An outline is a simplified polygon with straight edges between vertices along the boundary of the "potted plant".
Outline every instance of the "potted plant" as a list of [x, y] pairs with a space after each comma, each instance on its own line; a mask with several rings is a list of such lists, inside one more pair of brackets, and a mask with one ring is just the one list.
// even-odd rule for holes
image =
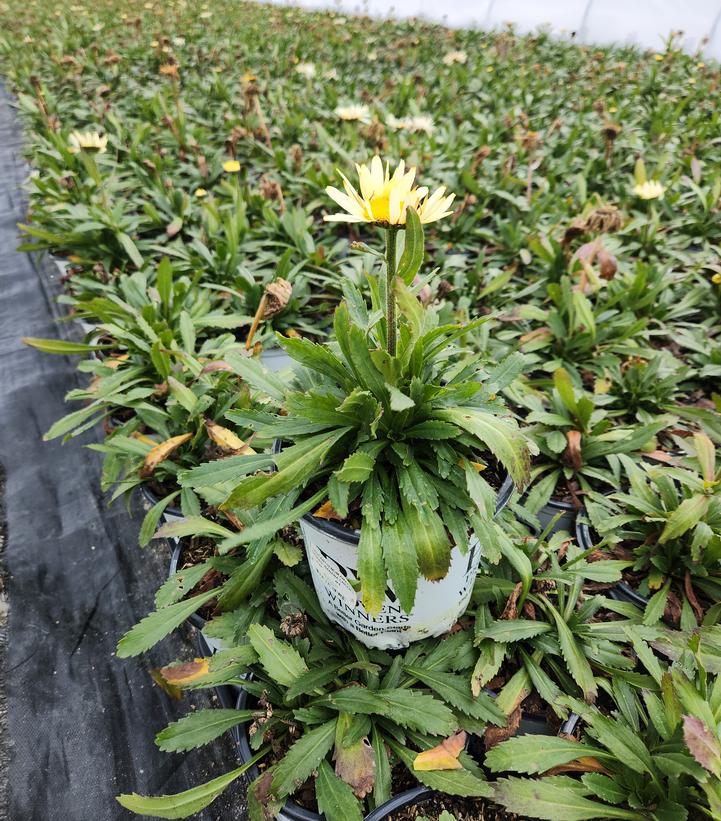
[[[223, 525], [200, 518], [173, 522], [159, 531], [159, 535], [186, 534], [177, 539], [171, 556], [169, 577], [156, 596], [155, 605], [160, 609], [170, 604], [202, 594], [207, 590], [216, 589], [217, 596], [202, 605], [186, 619], [200, 634], [204, 654], [210, 654], [234, 645], [242, 636], [249, 623], [264, 621], [269, 593], [263, 589], [263, 583], [268, 583], [276, 592], [273, 606], [277, 615], [282, 619], [296, 612], [294, 604], [298, 589], [307, 587], [303, 579], [309, 576], [307, 566], [301, 565], [303, 553], [298, 534], [290, 526], [263, 546], [264, 555], [259, 557], [260, 547], [256, 549], [256, 573], [251, 575], [236, 556], [219, 557], [216, 542], [221, 535], [230, 535]], [[302, 600], [308, 601], [307, 592]], [[249, 574], [252, 582], [247, 584]]]
[[[702, 622], [707, 611], [721, 599], [721, 466], [717, 467], [715, 446], [706, 434], [698, 432], [693, 435], [693, 456], [678, 458], [675, 464], [636, 464], [626, 456], [620, 457], [629, 485], [627, 492], [614, 492], [607, 496], [595, 496], [592, 503], [594, 529], [600, 538], [599, 547], [607, 545], [627, 553], [633, 564], [628, 568], [626, 581], [617, 589], [620, 595], [644, 608], [644, 623], [650, 625], [665, 617], [685, 625]], [[585, 550], [594, 547], [590, 529], [582, 522], [578, 538]]]
[[578, 389], [565, 369], [559, 367], [553, 374], [553, 388], [544, 402], [534, 395], [528, 394], [529, 414], [525, 417], [530, 426], [528, 432], [541, 453], [532, 470], [533, 484], [522, 505], [540, 524], [542, 530], [558, 515], [554, 528], [573, 533], [576, 514], [582, 508], [585, 495], [598, 488], [616, 489], [621, 486], [619, 454], [635, 454], [638, 459], [644, 450], [654, 450], [655, 435], [666, 426], [666, 419], [641, 426], [614, 424], [614, 417], [597, 395]]
[[[496, 704], [509, 718], [510, 726], [518, 727], [534, 718], [553, 719], [556, 726], [569, 719], [569, 711], [561, 696], [568, 694], [593, 702], [597, 698], [607, 676], [615, 671], [631, 671], [635, 665], [625, 652], [627, 641], [626, 628], [640, 621], [640, 615], [631, 618], [613, 601], [595, 593], [595, 585], [616, 583], [631, 562], [607, 559], [596, 561], [589, 560], [589, 552], [572, 543], [563, 533], [554, 533], [547, 542], [536, 537], [515, 538], [513, 551], [507, 549], [496, 566], [482, 560], [467, 616], [472, 616], [476, 656], [471, 676], [471, 691], [475, 694], [490, 686], [497, 693]], [[490, 727], [489, 734], [488, 744], [497, 740], [497, 731]]]
[[[168, 665], [160, 671], [165, 683], [185, 688], [225, 685], [245, 675], [236, 719], [225, 711], [207, 711], [202, 718], [193, 714], [170, 726], [157, 737], [162, 749], [185, 749], [209, 741], [228, 728], [238, 725], [241, 762], [253, 780], [247, 795], [251, 812], [259, 817], [318, 820], [321, 813], [329, 821], [360, 821], [367, 810], [384, 805], [394, 793], [418, 782], [447, 794], [489, 796], [491, 791], [482, 771], [465, 750], [466, 733], [484, 729], [488, 721], [503, 724], [506, 718], [488, 694], [472, 697], [468, 676], [460, 673], [469, 664], [472, 636], [464, 630], [443, 639], [428, 639], [395, 656], [366, 647], [329, 623], [322, 613], [306, 616], [300, 607], [293, 618], [279, 625], [250, 624], [243, 642], [206, 659]], [[121, 803], [132, 811], [163, 815], [161, 810], [176, 806], [179, 818], [203, 808], [221, 792], [210, 787], [221, 779], [181, 795], [156, 798], [121, 796]], [[418, 680], [417, 671], [421, 670], [425, 681]]]
[[[413, 188], [414, 172], [401, 163], [392, 177], [377, 158], [370, 167], [359, 168], [365, 200], [336, 192], [335, 196], [386, 231], [385, 278], [370, 280], [373, 299], [370, 312], [358, 291], [350, 287], [334, 318], [335, 341], [325, 344], [279, 337], [280, 345], [302, 366], [287, 383], [257, 369], [251, 362], [237, 362], [237, 369], [250, 385], [265, 390], [284, 410], [279, 414], [234, 413], [232, 418], [253, 428], [261, 438], [276, 437], [280, 444], [272, 458], [276, 471], [250, 475], [239, 481], [220, 507], [236, 512], [282, 496], [300, 501], [291, 512], [227, 540], [226, 549], [299, 519], [316, 588], [325, 612], [371, 646], [399, 648], [418, 638], [445, 632], [465, 609], [480, 555], [496, 551], [504, 536], [492, 520], [497, 508], [504, 504], [511, 488], [504, 471], [522, 488], [529, 470], [529, 448], [516, 423], [505, 411], [497, 393], [516, 376], [521, 365], [517, 358], [484, 370], [478, 358], [462, 358], [455, 342], [485, 319], [463, 326], [438, 326], [433, 311], [424, 310], [410, 288], [424, 256], [422, 223], [445, 215], [442, 189], [428, 198], [426, 190]], [[397, 239], [404, 228], [406, 245], [398, 263]], [[361, 221], [355, 212], [337, 218]]]
[[494, 773], [512, 773], [494, 782], [494, 798], [503, 808], [527, 817], [556, 821], [560, 816], [571, 821], [593, 818], [635, 821], [721, 817], [721, 739], [718, 732], [719, 706], [711, 694], [719, 691], [718, 679], [704, 668], [698, 656], [698, 640], [686, 644], [691, 662], [688, 668], [665, 669], [638, 633], [631, 637], [649, 672], [642, 698], [635, 697], [628, 685], [613, 688], [612, 712], [566, 699], [567, 706], [581, 713], [582, 738], [513, 738], [498, 745], [486, 755], [486, 764]]

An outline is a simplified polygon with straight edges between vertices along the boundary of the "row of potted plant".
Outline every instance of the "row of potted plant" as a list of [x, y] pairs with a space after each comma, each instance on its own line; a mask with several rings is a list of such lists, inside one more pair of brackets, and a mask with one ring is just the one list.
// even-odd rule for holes
[[[48, 435], [71, 437], [103, 421], [104, 487], [117, 496], [142, 486], [153, 500], [139, 535], [178, 539], [171, 576], [158, 591], [157, 609], [120, 641], [119, 655], [142, 653], [189, 617], [202, 631], [209, 656], [163, 669], [164, 687], [235, 687], [240, 705], [188, 716], [160, 735], [160, 748], [179, 752], [241, 725], [242, 766], [180, 796], [120, 798], [131, 810], [159, 817], [182, 817], [205, 807], [232, 780], [252, 771], [252, 817], [401, 818], [403, 802], [418, 802], [431, 814], [491, 810], [545, 818], [672, 818], [719, 815], [717, 710], [712, 683], [721, 525], [717, 510], [717, 297], [707, 253], [715, 238], [713, 182], [702, 171], [710, 124], [686, 111], [684, 126], [696, 135], [690, 178], [668, 177], [679, 190], [672, 195], [637, 162], [631, 219], [598, 196], [626, 198], [622, 140], [608, 125], [603, 162], [593, 155], [587, 130], [552, 128], [535, 137], [523, 112], [508, 126], [485, 127], [491, 145], [514, 147], [507, 163], [477, 150], [477, 135], [445, 127], [442, 139], [422, 130], [408, 139], [432, 179], [449, 180], [462, 198], [422, 190], [402, 163], [392, 176], [378, 158], [359, 169], [359, 187], [328, 191], [345, 212], [322, 225], [315, 220], [335, 157], [372, 142], [346, 120], [334, 136], [315, 118], [315, 138], [286, 153], [266, 149], [299, 133], [291, 114], [310, 111], [320, 84], [312, 64], [302, 62], [285, 87], [242, 78], [242, 114], [222, 152], [209, 136], [229, 97], [223, 81], [204, 74], [202, 56], [180, 68], [163, 36], [150, 59], [142, 50], [147, 10], [141, 10], [123, 53], [138, 71], [132, 76], [76, 49], [76, 63], [46, 62], [32, 46], [5, 57], [36, 135], [34, 160], [44, 173], [33, 182], [31, 246], [68, 254], [66, 301], [85, 329], [85, 342], [29, 341], [49, 352], [87, 354], [88, 389], [69, 394], [85, 404], [54, 425]], [[103, 114], [104, 133], [64, 133], [71, 99], [101, 72], [115, 72], [107, 97], [125, 117]], [[298, 12], [257, 8], [243, 38], [250, 44], [270, 18], [278, 24], [278, 60]], [[439, 118], [472, 76], [455, 56], [436, 92]], [[82, 14], [47, 50], [60, 55], [94, 39]], [[312, 19], [311, 36], [334, 47], [358, 23]], [[569, 207], [548, 184], [586, 155]], [[170, 84], [145, 101], [123, 99], [128, 81], [156, 89], [158, 64]], [[581, 54], [538, 38], [523, 47], [570, 63]], [[608, 89], [613, 51], [594, 63], [589, 86]], [[670, 48], [663, 69], [672, 78], [690, 64]], [[504, 33], [486, 43], [499, 59], [516, 38]], [[275, 346], [287, 356], [278, 375], [269, 359]], [[651, 90], [665, 107], [674, 81]], [[525, 198], [517, 195], [519, 163], [526, 164]], [[10, 30], [34, 22], [20, 11]], [[428, 273], [429, 255], [441, 262], [441, 273]], [[542, 727], [538, 740], [512, 736]], [[546, 122], [548, 95], [534, 115]], [[418, 781], [436, 792], [406, 791]]]

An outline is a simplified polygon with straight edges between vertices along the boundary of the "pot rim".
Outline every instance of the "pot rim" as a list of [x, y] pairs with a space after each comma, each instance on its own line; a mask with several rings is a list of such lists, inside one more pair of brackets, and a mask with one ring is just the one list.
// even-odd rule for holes
[[[178, 570], [178, 566], [180, 562], [180, 558], [184, 548], [183, 540], [178, 540], [172, 551], [169, 566], [168, 578], [171, 578]], [[188, 616], [186, 620], [195, 628], [200, 631], [205, 627], [206, 620], [196, 612]]]
[[404, 808], [410, 805], [418, 803], [421, 799], [429, 798], [437, 792], [428, 787], [422, 785], [420, 786], [411, 788], [395, 796], [391, 796], [387, 801], [366, 815], [364, 821], [384, 821], [390, 813]]
[[[626, 581], [619, 581], [612, 587], [608, 591], [612, 598], [616, 600], [631, 602], [643, 610], [647, 606], [649, 599], [636, 591]], [[587, 522], [576, 519], [576, 540], [580, 548], [584, 551], [595, 546], [591, 533], [591, 529]]]
[[[145, 498], [152, 505], [156, 504], [163, 499], [159, 497], [144, 483], [137, 486], [141, 493]], [[172, 503], [167, 506], [163, 512], [165, 514], [176, 516], [182, 518], [183, 516], [181, 508]]]
[[[304, 808], [289, 799], [284, 805], [278, 817], [290, 821], [324, 821], [324, 816]], [[241, 764], [245, 764], [253, 755], [248, 740], [248, 736], [246, 728], [247, 722], [242, 723], [231, 730], [235, 735]], [[249, 695], [245, 689], [240, 690], [235, 704], [236, 710], [244, 709]], [[260, 774], [259, 768], [255, 764], [247, 770], [247, 777], [250, 782], [254, 781]]]
[[[340, 541], [357, 546], [360, 540], [360, 530], [347, 528], [337, 523], [324, 519], [314, 518], [310, 512], [302, 515], [301, 520]], [[503, 481], [496, 494], [496, 504], [494, 516], [498, 514], [508, 503], [513, 493], [514, 487], [511, 475], [507, 472]], [[282, 441], [276, 438], [272, 447], [272, 454], [278, 454], [282, 448]]]

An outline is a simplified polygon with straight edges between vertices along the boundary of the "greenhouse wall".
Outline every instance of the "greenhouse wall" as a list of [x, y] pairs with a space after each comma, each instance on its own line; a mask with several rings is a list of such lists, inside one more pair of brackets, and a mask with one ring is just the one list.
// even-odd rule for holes
[[361, 4], [352, 0], [297, 0], [293, 4], [309, 8], [342, 10], [352, 13], [364, 13], [376, 17], [390, 16], [397, 17], [418, 16], [454, 27], [499, 28], [510, 22], [521, 31], [530, 31], [545, 25], [561, 37], [573, 37], [577, 42], [608, 44], [632, 44], [651, 49], [663, 49], [670, 32], [681, 32], [677, 44], [690, 52], [702, 51], [706, 56], [721, 59], [721, 3], [716, 0], [690, 0], [682, 4], [669, 0], [555, 0], [548, 2], [533, 0], [455, 0], [450, 4], [439, 3], [435, 0], [397, 0], [393, 4], [380, 0], [368, 0]]

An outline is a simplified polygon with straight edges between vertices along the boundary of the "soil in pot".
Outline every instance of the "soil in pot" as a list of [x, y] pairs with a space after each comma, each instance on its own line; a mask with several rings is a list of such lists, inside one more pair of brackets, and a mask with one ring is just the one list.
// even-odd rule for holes
[[[196, 565], [206, 561], [217, 554], [216, 544], [213, 539], [206, 537], [194, 537], [183, 540], [180, 557], [177, 565], [176, 572]], [[221, 586], [225, 580], [224, 576], [212, 567], [203, 577], [197, 585], [184, 596], [184, 600]], [[213, 599], [201, 606], [197, 613], [205, 622], [213, 616], [217, 602]]]
[[522, 817], [508, 812], [488, 799], [474, 798], [467, 798], [433, 793], [431, 797], [392, 812], [386, 816], [387, 821], [415, 821], [419, 818], [427, 818], [431, 821], [436, 821], [444, 811], [452, 814], [457, 821], [522, 821]]
[[[628, 568], [623, 571], [621, 583], [603, 586], [610, 589], [608, 594], [614, 599], [634, 604], [641, 609], [645, 608], [653, 591], [641, 592], [644, 588], [647, 575], [644, 571], [638, 571]], [[677, 627], [680, 622], [685, 580], [674, 576], [669, 594], [663, 618], [667, 624]], [[595, 532], [585, 524], [579, 524], [577, 531], [577, 542], [584, 551], [600, 541]], [[605, 549], [603, 558], [608, 558], [633, 560], [633, 546], [622, 542], [611, 549]], [[715, 604], [700, 588], [693, 588], [695, 603], [705, 613]]]

